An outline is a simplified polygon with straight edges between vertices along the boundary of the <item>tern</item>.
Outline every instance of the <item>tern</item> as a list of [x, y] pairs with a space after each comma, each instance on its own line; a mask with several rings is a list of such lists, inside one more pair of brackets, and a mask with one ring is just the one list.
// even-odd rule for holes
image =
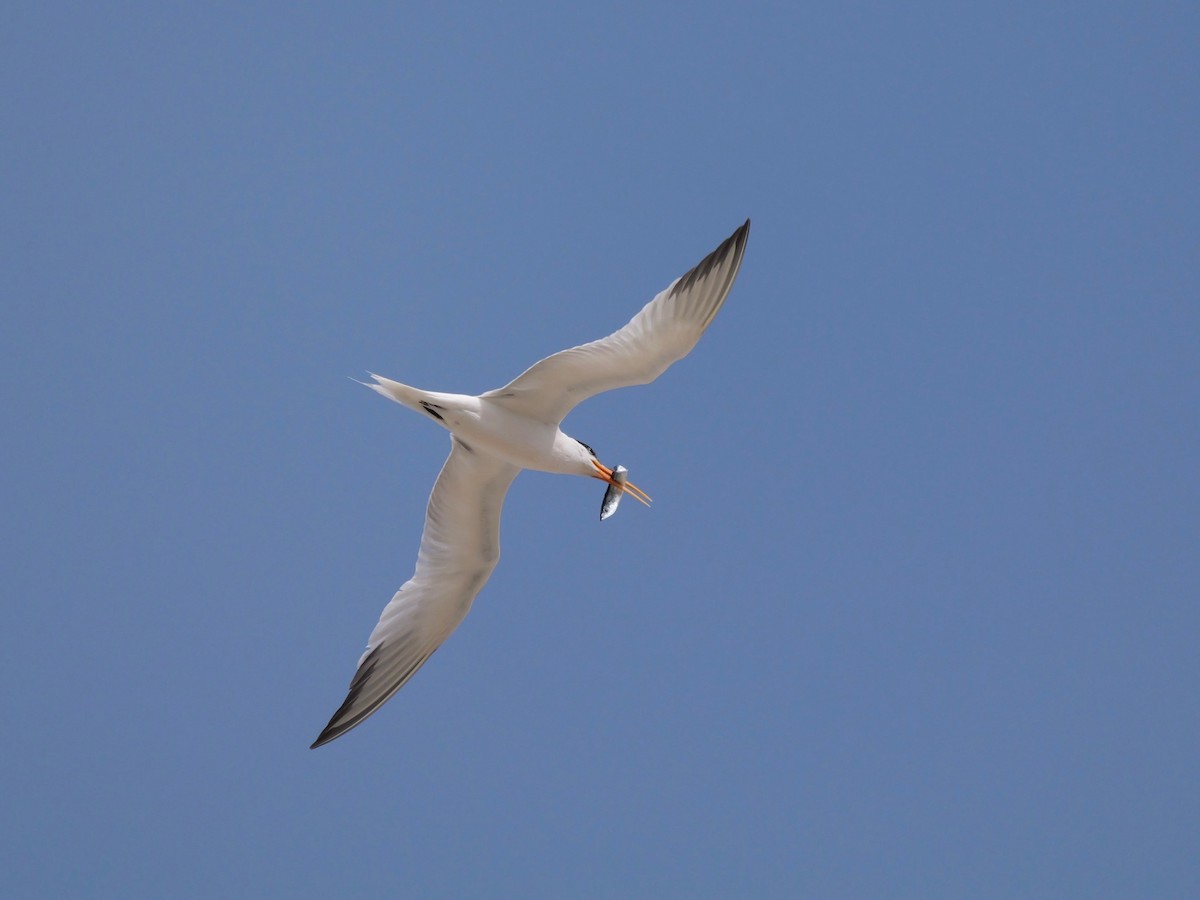
[[649, 383], [692, 350], [726, 300], [743, 260], [750, 224], [749, 219], [696, 266], [670, 284], [625, 325], [608, 337], [556, 353], [536, 363], [506, 386], [477, 396], [423, 391], [374, 374], [367, 387], [435, 421], [451, 433], [451, 451], [431, 491], [414, 575], [392, 597], [371, 634], [344, 701], [311, 747], [315, 748], [334, 740], [365, 720], [401, 688], [459, 626], [498, 562], [500, 510], [511, 482], [522, 469], [596, 478], [609, 484], [601, 517], [616, 507], [609, 502], [626, 491], [648, 506], [651, 498], [625, 478], [625, 468], [604, 466], [590, 446], [562, 432], [560, 422], [577, 404], [596, 394], [617, 388]]

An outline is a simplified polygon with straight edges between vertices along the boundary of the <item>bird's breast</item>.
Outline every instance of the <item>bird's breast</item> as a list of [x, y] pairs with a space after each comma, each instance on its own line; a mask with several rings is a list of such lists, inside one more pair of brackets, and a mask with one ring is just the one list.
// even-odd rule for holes
[[550, 472], [570, 473], [575, 470], [564, 456], [561, 438], [565, 437], [556, 426], [526, 418], [494, 405], [482, 398], [477, 414], [458, 417], [450, 430], [471, 448], [488, 453], [519, 467]]

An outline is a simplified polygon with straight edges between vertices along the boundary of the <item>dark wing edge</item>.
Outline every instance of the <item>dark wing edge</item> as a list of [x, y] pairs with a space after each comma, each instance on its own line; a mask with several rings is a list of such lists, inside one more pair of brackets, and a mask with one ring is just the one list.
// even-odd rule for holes
[[698, 282], [708, 277], [715, 269], [728, 266], [724, 279], [717, 289], [704, 292], [707, 297], [716, 299], [703, 322], [703, 329], [707, 328], [727, 297], [740, 270], [740, 265], [746, 249], [751, 222], [749, 218], [739, 228], [691, 270], [679, 278], [669, 291], [671, 295], [687, 292]]
[[359, 724], [371, 715], [405, 684], [432, 655], [436, 648], [422, 655], [385, 690], [381, 691], [367, 705], [357, 706], [364, 688], [371, 678], [380, 660], [379, 655], [385, 645], [381, 643], [363, 660], [351, 682], [346, 698], [309, 749], [315, 749], [341, 736]]

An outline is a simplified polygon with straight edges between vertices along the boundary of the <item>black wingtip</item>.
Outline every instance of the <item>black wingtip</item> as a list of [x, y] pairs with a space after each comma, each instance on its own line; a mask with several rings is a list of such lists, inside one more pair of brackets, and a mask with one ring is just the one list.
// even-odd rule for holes
[[314, 750], [330, 742], [340, 736], [341, 732], [330, 734], [328, 729], [325, 729], [310, 746], [309, 750]]
[[748, 217], [743, 225], [734, 232], [729, 239], [735, 246], [735, 251], [739, 258], [739, 267], [740, 265], [740, 258], [744, 253], [747, 244], [751, 221]]
[[337, 738], [358, 724], [377, 708], [379, 703], [352, 717], [346, 716], [360, 693], [365, 682], [377, 665], [379, 653], [383, 645], [382, 643], [370, 652], [362, 661], [351, 682], [347, 696], [309, 749], [315, 749]]
[[321, 746], [332, 741], [347, 731], [349, 727], [342, 727], [341, 723], [336, 724], [339, 715], [335, 714], [333, 718], [327, 726], [323, 729], [314, 742], [310, 745], [310, 749], [316, 749]]
[[698, 281], [705, 278], [716, 268], [724, 264], [732, 257], [735, 261], [727, 290], [740, 267], [741, 258], [745, 251], [750, 224], [749, 218], [714, 250], [677, 281], [675, 291], [685, 291]]

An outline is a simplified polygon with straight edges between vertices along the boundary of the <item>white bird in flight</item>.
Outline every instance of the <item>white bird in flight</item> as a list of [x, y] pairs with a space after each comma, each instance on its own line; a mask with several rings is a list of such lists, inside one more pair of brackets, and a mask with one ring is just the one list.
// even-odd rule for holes
[[362, 722], [403, 686], [460, 624], [499, 560], [499, 515], [509, 486], [521, 468], [597, 478], [610, 484], [601, 515], [610, 515], [623, 490], [649, 506], [649, 497], [625, 478], [624, 469], [604, 466], [589, 446], [565, 434], [559, 427], [564, 416], [580, 402], [603, 391], [650, 382], [690, 352], [722, 306], [740, 269], [750, 224], [749, 220], [697, 265], [652, 299], [628, 324], [607, 337], [554, 354], [538, 362], [506, 386], [477, 396], [423, 391], [373, 374], [371, 389], [435, 420], [451, 432], [451, 451], [431, 492], [414, 575], [390, 600], [370, 636], [345, 699], [311, 748], [328, 743]]

